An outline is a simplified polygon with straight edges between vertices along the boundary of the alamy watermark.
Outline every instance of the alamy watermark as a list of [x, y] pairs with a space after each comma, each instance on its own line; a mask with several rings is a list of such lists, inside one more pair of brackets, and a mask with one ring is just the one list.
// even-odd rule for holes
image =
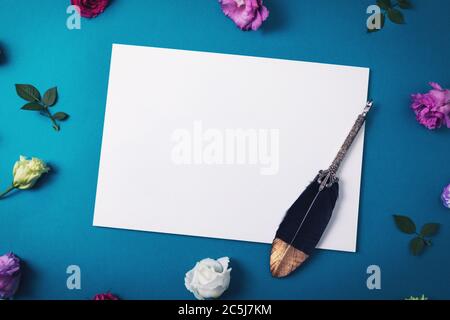
[[[368, 30], [379, 30], [382, 28], [383, 20], [382, 22], [383, 16], [381, 12], [381, 8], [377, 5], [371, 5], [367, 7], [366, 13], [370, 15], [367, 20], [366, 24]], [[66, 27], [70, 30], [81, 30], [81, 20], [80, 7], [76, 5], [71, 5], [67, 7], [66, 12], [69, 16], [66, 21]]]
[[66, 272], [69, 275], [66, 281], [66, 285], [69, 290], [81, 290], [81, 268], [77, 265], [71, 265], [67, 267]]
[[212, 128], [205, 128], [202, 121], [194, 121], [192, 128], [181, 128], [176, 130], [172, 133], [171, 140], [173, 144], [171, 155], [172, 162], [177, 165], [246, 165], [259, 166], [259, 171], [261, 175], [276, 175], [279, 171], [280, 133], [279, 129], [236, 129], [228, 128], [224, 129]]
[[369, 265], [367, 269], [367, 273], [369, 276], [366, 282], [367, 288], [370, 290], [381, 290], [381, 268], [377, 265]]
[[70, 30], [80, 30], [81, 28], [81, 14], [80, 7], [75, 5], [71, 5], [67, 8], [66, 12], [69, 16], [66, 21], [66, 27]]
[[382, 21], [383, 17], [381, 13], [381, 8], [377, 5], [372, 5], [367, 8], [367, 9], [366, 13], [370, 15], [367, 20], [366, 25], [367, 25], [367, 29], [372, 31], [375, 30], [380, 30], [382, 27]]

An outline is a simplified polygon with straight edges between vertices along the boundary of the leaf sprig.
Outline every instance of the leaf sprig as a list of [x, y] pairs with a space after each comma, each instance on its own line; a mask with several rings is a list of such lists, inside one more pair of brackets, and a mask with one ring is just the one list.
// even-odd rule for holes
[[69, 115], [63, 112], [59, 112], [52, 114], [50, 110], [56, 103], [58, 98], [58, 94], [56, 86], [46, 91], [42, 98], [40, 93], [33, 85], [25, 84], [15, 84], [17, 95], [28, 102], [20, 109], [30, 111], [37, 111], [42, 115], [50, 119], [53, 127], [56, 131], [60, 131], [60, 126], [57, 121], [64, 121], [68, 119]]
[[[384, 11], [379, 14], [380, 22], [381, 22], [380, 29], [375, 28], [373, 29], [368, 29], [368, 32], [375, 32], [380, 30], [384, 27], [386, 19], [386, 15], [389, 19], [389, 20], [396, 24], [404, 24], [405, 22], [404, 16], [401, 9], [411, 9], [412, 7], [410, 0], [399, 0], [395, 3], [392, 2], [392, 0], [377, 0], [377, 5]], [[377, 18], [379, 17], [375, 17], [375, 19]]]
[[420, 255], [426, 247], [432, 246], [432, 242], [429, 238], [436, 235], [438, 232], [441, 224], [435, 223], [428, 223], [424, 225], [418, 234], [416, 225], [412, 219], [406, 216], [394, 215], [394, 220], [397, 227], [401, 232], [411, 235], [417, 235], [410, 242], [410, 249], [413, 255], [416, 256]]

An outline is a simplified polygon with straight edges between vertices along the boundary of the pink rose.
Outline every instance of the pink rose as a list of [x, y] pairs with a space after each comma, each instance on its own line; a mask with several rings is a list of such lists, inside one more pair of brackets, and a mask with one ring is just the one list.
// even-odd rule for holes
[[102, 13], [106, 8], [111, 0], [71, 0], [71, 4], [79, 7], [80, 9], [80, 14], [82, 17], [91, 18], [95, 17]]
[[412, 95], [412, 104], [411, 106], [416, 115], [418, 122], [431, 130], [439, 128], [443, 125], [446, 125], [450, 129], [450, 91], [447, 89], [443, 89], [439, 84], [431, 82], [430, 85], [433, 89], [425, 94], [416, 94]]
[[222, 10], [224, 14], [234, 21], [238, 27], [242, 30], [257, 30], [268, 17], [269, 13], [268, 9], [264, 6], [262, 0], [219, 0]]
[[442, 194], [441, 198], [443, 202], [444, 206], [450, 209], [450, 183], [444, 190]]
[[106, 300], [118, 300], [120, 299], [116, 296], [110, 293], [106, 293], [102, 294], [98, 294], [92, 299], [97, 301]]

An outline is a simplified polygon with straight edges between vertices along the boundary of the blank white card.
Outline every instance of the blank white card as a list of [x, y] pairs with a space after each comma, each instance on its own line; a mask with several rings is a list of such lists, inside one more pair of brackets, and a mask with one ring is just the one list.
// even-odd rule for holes
[[[320, 169], [327, 169], [367, 100], [369, 69], [362, 68], [243, 56], [121, 45], [114, 45], [113, 48], [94, 219], [95, 226], [267, 243], [271, 243], [285, 213]], [[355, 142], [340, 171], [340, 196], [331, 222], [319, 245], [320, 248], [355, 252], [356, 244], [364, 133], [364, 129]]]

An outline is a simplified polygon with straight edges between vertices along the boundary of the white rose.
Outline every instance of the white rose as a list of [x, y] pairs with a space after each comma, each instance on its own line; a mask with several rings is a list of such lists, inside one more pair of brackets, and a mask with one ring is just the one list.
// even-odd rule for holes
[[228, 267], [230, 260], [227, 256], [216, 260], [208, 258], [198, 262], [193, 269], [186, 273], [185, 280], [185, 285], [188, 290], [193, 293], [198, 300], [202, 300], [210, 298], [218, 298], [228, 289], [230, 281], [230, 275], [232, 268], [228, 269]]
[[14, 178], [13, 183], [13, 187], [19, 189], [24, 190], [32, 188], [36, 182], [42, 175], [50, 170], [43, 161], [37, 158], [33, 158], [29, 160], [22, 156], [20, 156], [20, 160], [15, 163], [13, 170], [13, 176]]

